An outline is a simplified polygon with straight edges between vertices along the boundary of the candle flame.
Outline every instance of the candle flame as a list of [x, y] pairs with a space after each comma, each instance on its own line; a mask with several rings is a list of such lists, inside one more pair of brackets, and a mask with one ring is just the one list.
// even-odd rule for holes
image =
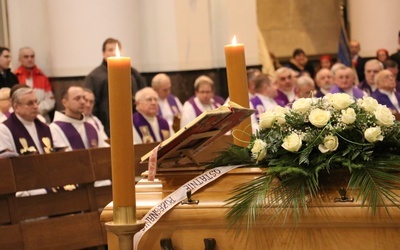
[[236, 45], [237, 41], [236, 43], [236, 35], [234, 35], [232, 39], [232, 44], [235, 45]]
[[116, 43], [116, 57], [120, 57], [120, 51], [118, 45], [118, 43]]

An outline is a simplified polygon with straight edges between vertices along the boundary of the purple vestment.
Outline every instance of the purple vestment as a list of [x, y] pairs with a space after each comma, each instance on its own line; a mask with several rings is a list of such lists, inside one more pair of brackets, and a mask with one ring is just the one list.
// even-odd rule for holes
[[[32, 138], [27, 130], [20, 120], [17, 117], [15, 113], [12, 113], [8, 119], [3, 123], [7, 126], [11, 133], [16, 147], [17, 153], [20, 153], [23, 147], [20, 142], [20, 139], [23, 138], [27, 141], [28, 147], [33, 146], [36, 150], [36, 152], [40, 152], [36, 146]], [[46, 124], [35, 118], [34, 122], [38, 136], [43, 152], [45, 152], [44, 148], [47, 146], [43, 142], [43, 138], [48, 138], [51, 143], [51, 150], [53, 147], [53, 142], [51, 134], [50, 129]]]

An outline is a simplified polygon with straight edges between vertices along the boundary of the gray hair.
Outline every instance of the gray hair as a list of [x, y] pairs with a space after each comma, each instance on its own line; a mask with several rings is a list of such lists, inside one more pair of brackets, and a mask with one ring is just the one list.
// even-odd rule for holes
[[156, 75], [152, 78], [151, 86], [154, 88], [157, 88], [161, 82], [165, 81], [166, 80], [170, 80], [169, 76], [167, 74], [163, 73], [160, 73]]
[[341, 63], [336, 63], [332, 66], [331, 70], [334, 77], [335, 76], [338, 70], [343, 70], [347, 68], [347, 66]]
[[204, 83], [208, 83], [211, 87], [213, 91], [214, 89], [214, 84], [213, 80], [209, 77], [205, 75], [202, 75], [197, 78], [196, 79], [194, 83], [194, 87], [195, 91], [197, 91], [200, 85], [200, 84]]
[[314, 81], [311, 77], [304, 75], [305, 76], [301, 76], [297, 79], [296, 83], [296, 87], [299, 89], [304, 86], [311, 86], [315, 87], [315, 85]]
[[26, 94], [34, 92], [33, 91], [33, 89], [29, 87], [23, 87], [18, 89], [14, 92], [13, 93], [11, 99], [12, 97], [12, 105], [14, 105], [16, 103], [20, 102], [21, 97]]
[[364, 66], [364, 70], [367, 66], [374, 65], [378, 65], [381, 71], [382, 70], [384, 69], [384, 66], [379, 60], [375, 59], [371, 59], [367, 61]]
[[316, 75], [315, 79], [318, 83], [321, 79], [319, 78], [321, 78], [321, 74], [324, 72], [329, 72], [333, 77], [333, 74], [331, 70], [324, 68], [323, 68], [319, 70]]
[[143, 98], [144, 94], [145, 93], [149, 91], [153, 92], [158, 96], [157, 92], [152, 88], [150, 87], [146, 87], [144, 88], [143, 88], [137, 91], [135, 95], [135, 101], [139, 101]]

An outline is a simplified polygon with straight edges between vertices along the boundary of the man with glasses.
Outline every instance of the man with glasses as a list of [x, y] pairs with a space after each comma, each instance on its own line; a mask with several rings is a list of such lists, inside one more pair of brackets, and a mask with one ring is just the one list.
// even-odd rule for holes
[[35, 54], [32, 48], [24, 47], [19, 50], [19, 59], [20, 65], [14, 72], [18, 79], [19, 83], [27, 85], [33, 89], [38, 99], [39, 105], [39, 113], [45, 118], [48, 123], [51, 121], [48, 113], [54, 109], [55, 103], [55, 99], [53, 94], [51, 85], [47, 77], [35, 64]]
[[284, 67], [283, 67], [276, 70], [276, 78], [275, 82], [278, 89], [277, 94], [275, 98], [275, 100], [280, 106], [284, 107], [289, 104], [294, 102], [296, 100], [296, 96], [294, 88], [296, 80], [295, 75], [296, 74], [292, 69]]
[[183, 108], [181, 122], [181, 128], [182, 128], [193, 120], [203, 112], [208, 110], [212, 110], [217, 108], [222, 105], [213, 99], [215, 90], [214, 83], [208, 76], [202, 75], [195, 80], [194, 86], [195, 92], [195, 96], [191, 97], [189, 100], [184, 103]]
[[145, 87], [137, 92], [135, 95], [136, 107], [137, 112], [133, 113], [133, 124], [134, 144], [142, 144], [156, 142], [160, 142], [169, 138], [174, 132], [172, 128], [164, 118], [158, 115], [158, 95], [153, 88], [149, 87]]
[[16, 76], [12, 73], [9, 67], [11, 62], [11, 56], [10, 51], [8, 48], [4, 47], [0, 47], [0, 88], [6, 87], [10, 88], [16, 84], [18, 84], [18, 80]]
[[27, 87], [15, 88], [19, 85], [17, 85], [11, 90], [12, 96], [12, 106], [14, 111], [6, 121], [0, 125], [0, 150], [5, 150], [14, 152], [18, 154], [26, 154], [37, 153], [41, 154], [45, 153], [49, 153], [53, 151], [53, 141], [50, 129], [46, 124], [42, 122], [37, 118], [38, 114], [38, 103], [37, 98], [34, 92], [31, 88]]
[[87, 122], [83, 114], [84, 112], [86, 102], [83, 88], [80, 86], [71, 86], [66, 89], [62, 95], [62, 103], [65, 109], [63, 112], [56, 111], [53, 122], [49, 125], [54, 139], [54, 143], [56, 147], [61, 147], [65, 144], [67, 147], [66, 151], [69, 151], [79, 149], [102, 147], [107, 147], [106, 139], [102, 135], [98, 133], [94, 126]]

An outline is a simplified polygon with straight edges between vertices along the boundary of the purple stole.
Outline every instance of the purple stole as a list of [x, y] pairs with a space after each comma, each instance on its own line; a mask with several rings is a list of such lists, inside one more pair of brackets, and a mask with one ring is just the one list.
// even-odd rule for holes
[[280, 106], [285, 107], [289, 102], [288, 98], [282, 91], [278, 90], [277, 93], [278, 93], [276, 97], [274, 99], [277, 103]]
[[[193, 95], [188, 101], [193, 107], [195, 111], [197, 117], [198, 116], [203, 112], [203, 110], [202, 112], [196, 104], [194, 100], [195, 97]], [[215, 108], [218, 108], [219, 107], [218, 104], [213, 101], [211, 101], [211, 105]]]
[[359, 89], [366, 92], [367, 94], [371, 96], [373, 93], [372, 89], [368, 83], [367, 83], [365, 79], [364, 81], [360, 82], [358, 86]]
[[[379, 91], [379, 89], [378, 89], [372, 93], [371, 97], [375, 98], [378, 102], [378, 103], [382, 105], [386, 105], [386, 107], [392, 110], [395, 110], [397, 114], [398, 113], [399, 113], [397, 109], [393, 104], [387, 95]], [[400, 102], [400, 94], [396, 92], [394, 92], [396, 97], [398, 101], [399, 104]]]
[[[364, 95], [363, 91], [356, 87], [353, 87], [352, 89], [353, 97], [357, 99], [359, 99], [363, 98]], [[334, 85], [333, 88], [332, 88], [330, 93], [347, 93], [341, 89], [336, 85]]]
[[261, 114], [265, 112], [265, 108], [261, 100], [258, 96], [254, 96], [250, 101], [252, 104], [255, 110], [256, 110], [255, 115], [257, 119], [258, 122], [259, 120], [260, 113]]
[[[12, 113], [8, 119], [3, 123], [7, 126], [11, 133], [18, 153], [20, 154], [22, 148], [23, 148], [19, 140], [21, 138], [25, 138], [28, 144], [28, 147], [32, 146], [36, 149], [37, 153], [40, 153], [29, 133], [25, 127], [15, 114], [16, 113]], [[53, 148], [53, 141], [49, 127], [36, 118], [35, 118], [34, 122], [40, 143], [43, 150], [47, 146], [43, 143], [42, 139], [48, 137], [46, 138], [50, 139], [51, 144], [51, 148]]]
[[[80, 149], [85, 149], [85, 147], [82, 139], [81, 136], [72, 124], [67, 122], [60, 121], [56, 121], [53, 123], [56, 123], [61, 129], [65, 135], [69, 142], [73, 150]], [[97, 147], [98, 145], [98, 137], [97, 132], [94, 126], [89, 123], [85, 122], [84, 121], [84, 125], [86, 133], [90, 148]]]
[[[171, 110], [174, 115], [175, 116], [179, 114], [180, 112], [180, 111], [174, 96], [170, 94], [169, 96], [168, 94], [167, 101]], [[162, 116], [161, 109], [159, 106], [159, 110], [157, 115]], [[174, 107], [176, 108], [173, 108]]]
[[[151, 135], [151, 138], [152, 136], [154, 142], [157, 142], [154, 132], [151, 127], [147, 120], [145, 119], [143, 115], [138, 112], [137, 112], [133, 114], [133, 123], [135, 127], [136, 130], [141, 138]], [[163, 135], [162, 130], [170, 132], [170, 128], [168, 123], [165, 119], [160, 116], [156, 116], [159, 126], [159, 132], [158, 130], [161, 139], [164, 140], [168, 138], [164, 138], [164, 133]], [[147, 131], [142, 131], [141, 127], [146, 127]], [[144, 132], [148, 133], [150, 134], [145, 134]]]

